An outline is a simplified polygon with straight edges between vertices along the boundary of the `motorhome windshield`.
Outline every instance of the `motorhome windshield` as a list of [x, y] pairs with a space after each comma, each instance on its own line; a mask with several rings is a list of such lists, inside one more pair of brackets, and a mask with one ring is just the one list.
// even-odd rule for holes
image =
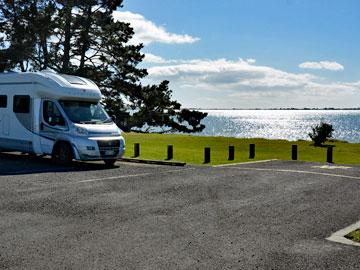
[[75, 123], [88, 124], [94, 124], [109, 123], [112, 121], [104, 109], [100, 104], [95, 102], [77, 101], [70, 101], [60, 101], [60, 104], [70, 120]]

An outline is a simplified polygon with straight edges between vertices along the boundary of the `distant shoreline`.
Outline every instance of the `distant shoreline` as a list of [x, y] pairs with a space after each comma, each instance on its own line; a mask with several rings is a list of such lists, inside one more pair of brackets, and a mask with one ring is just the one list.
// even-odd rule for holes
[[239, 108], [189, 108], [187, 109], [194, 110], [257, 110], [255, 111], [264, 110], [280, 110], [284, 111], [289, 110], [296, 110], [294, 111], [301, 110], [307, 110], [311, 111], [320, 110], [325, 110], [334, 111], [343, 110], [356, 111], [360, 110], [360, 108], [249, 108], [245, 109]]

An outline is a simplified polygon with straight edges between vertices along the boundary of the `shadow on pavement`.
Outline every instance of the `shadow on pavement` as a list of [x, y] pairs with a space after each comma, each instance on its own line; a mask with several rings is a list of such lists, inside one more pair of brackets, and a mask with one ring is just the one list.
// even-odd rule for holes
[[97, 162], [81, 162], [75, 161], [68, 165], [60, 165], [53, 163], [49, 157], [34, 156], [26, 154], [16, 153], [0, 153], [0, 176], [10, 175], [31, 174], [45, 173], [54, 172], [66, 172], [81, 171], [104, 170], [109, 170], [118, 168], [119, 166], [110, 167], [102, 163], [101, 161]]

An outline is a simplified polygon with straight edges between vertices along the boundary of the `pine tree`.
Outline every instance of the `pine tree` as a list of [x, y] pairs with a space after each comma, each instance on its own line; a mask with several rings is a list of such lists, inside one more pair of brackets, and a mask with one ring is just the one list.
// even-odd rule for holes
[[122, 6], [122, 0], [44, 0], [22, 1], [0, 0], [4, 7], [0, 9], [0, 31], [6, 33], [6, 42], [0, 43], [0, 61], [5, 71], [16, 68], [22, 71], [31, 70], [41, 70], [49, 68], [57, 72], [81, 76], [92, 79], [100, 88], [104, 96], [104, 105], [111, 115], [116, 116], [117, 124], [126, 131], [137, 130], [169, 132], [173, 131], [188, 132], [197, 132], [203, 130], [205, 126], [201, 124], [201, 120], [206, 117], [206, 113], [181, 109], [181, 104], [172, 99], [172, 92], [169, 88], [169, 81], [164, 81], [157, 85], [142, 85], [141, 80], [148, 75], [146, 69], [137, 67], [145, 57], [141, 52], [143, 44], [133, 45], [129, 43], [134, 34], [130, 24], [113, 20], [112, 12]]
[[26, 71], [29, 67], [30, 59], [34, 51], [35, 41], [33, 30], [29, 22], [30, 10], [29, 12], [30, 6], [29, 1], [23, 0], [13, 1], [7, 0], [9, 1], [0, 1], [0, 32], [2, 36], [0, 36], [0, 71], [16, 68], [22, 71]]

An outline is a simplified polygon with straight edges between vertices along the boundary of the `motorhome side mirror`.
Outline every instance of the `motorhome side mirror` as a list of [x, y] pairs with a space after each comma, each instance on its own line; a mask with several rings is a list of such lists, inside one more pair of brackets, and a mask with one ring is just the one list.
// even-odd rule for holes
[[49, 117], [48, 121], [49, 125], [54, 126], [56, 125], [56, 118], [50, 117]]
[[111, 118], [114, 123], [116, 123], [117, 119], [116, 115], [112, 115]]

